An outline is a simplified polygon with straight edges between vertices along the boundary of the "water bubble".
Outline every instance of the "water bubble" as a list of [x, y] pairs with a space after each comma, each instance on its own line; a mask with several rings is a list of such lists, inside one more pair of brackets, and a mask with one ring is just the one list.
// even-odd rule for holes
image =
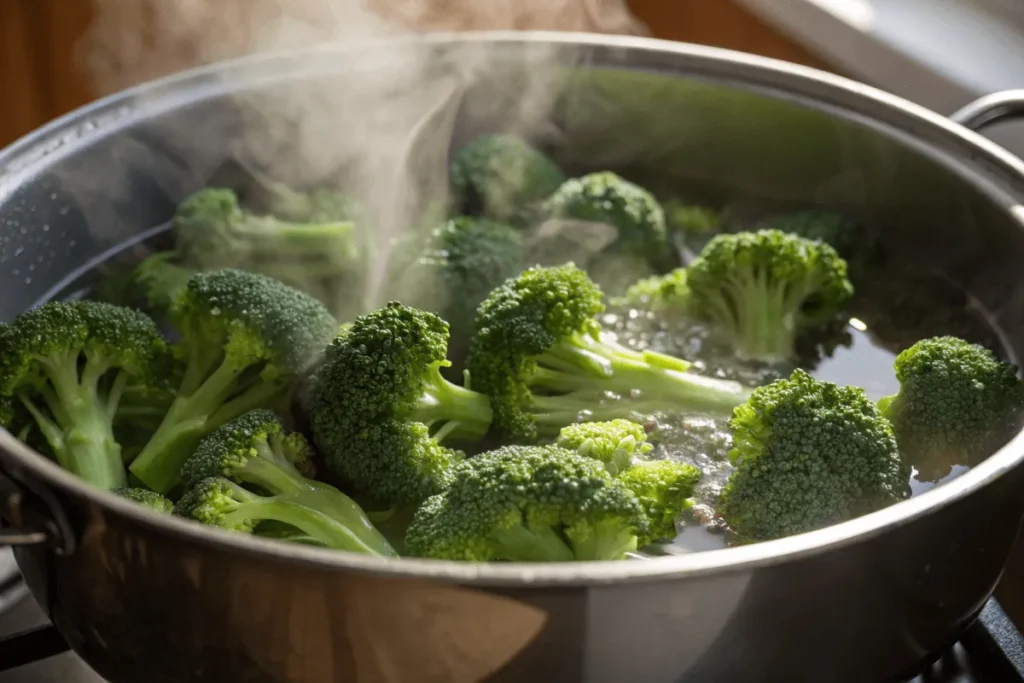
[[48, 232], [50, 229], [50, 225], [48, 224], [43, 224], [42, 227], [42, 231], [44, 232]]

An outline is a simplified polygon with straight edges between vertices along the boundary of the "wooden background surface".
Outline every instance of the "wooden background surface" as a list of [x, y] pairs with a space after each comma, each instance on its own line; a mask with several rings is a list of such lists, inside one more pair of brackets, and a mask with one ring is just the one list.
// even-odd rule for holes
[[[3, 104], [0, 108], [0, 148], [47, 121], [104, 94], [95, 90], [85, 69], [82, 41], [92, 17], [92, 0], [0, 0], [0, 88]], [[819, 61], [727, 0], [631, 0], [632, 9], [651, 29], [657, 37], [726, 47], [819, 66]]]

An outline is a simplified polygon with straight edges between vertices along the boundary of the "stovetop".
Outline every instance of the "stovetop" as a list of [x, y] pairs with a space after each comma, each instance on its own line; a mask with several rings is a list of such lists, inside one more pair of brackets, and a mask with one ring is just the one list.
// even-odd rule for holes
[[[93, 672], [74, 654], [66, 651], [58, 636], [47, 627], [47, 618], [33, 601], [18, 578], [16, 568], [8, 551], [0, 551], [0, 683], [104, 683], [103, 679]], [[993, 598], [985, 607], [978, 621], [960, 642], [919, 676], [908, 683], [1024, 683], [1024, 637]], [[38, 629], [30, 639], [13, 644], [8, 635]]]

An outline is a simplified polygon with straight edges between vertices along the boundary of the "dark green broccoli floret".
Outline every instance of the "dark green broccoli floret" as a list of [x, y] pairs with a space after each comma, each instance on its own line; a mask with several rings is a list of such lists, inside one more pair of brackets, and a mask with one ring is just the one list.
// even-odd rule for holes
[[643, 426], [633, 421], [622, 419], [616, 419], [610, 421], [574, 424], [565, 427], [560, 431], [557, 441], [558, 446], [601, 461], [612, 476], [618, 474], [629, 468], [636, 457], [641, 457], [652, 450], [653, 446], [647, 442], [647, 436]]
[[227, 530], [244, 533], [253, 533], [261, 523], [275, 522], [297, 529], [303, 537], [308, 537], [328, 548], [374, 555], [381, 554], [364, 542], [348, 523], [321, 509], [309, 506], [306, 492], [290, 493], [266, 496], [248, 490], [226, 479], [215, 477], [200, 481], [182, 497], [175, 509], [176, 515]]
[[951, 336], [923, 340], [901, 353], [895, 361], [896, 376], [900, 383], [900, 392], [879, 402], [879, 407], [892, 424], [902, 455], [918, 472], [918, 479], [935, 482], [948, 475], [954, 465], [973, 466], [1006, 443], [1024, 409], [1024, 391], [1015, 366], [1000, 360], [988, 349]]
[[196, 270], [178, 263], [178, 255], [174, 252], [159, 252], [142, 261], [135, 269], [132, 274], [133, 281], [145, 299], [147, 310], [167, 315], [176, 299]]
[[677, 534], [676, 521], [682, 512], [693, 506], [692, 494], [701, 477], [700, 469], [692, 465], [665, 459], [663, 460], [638, 462], [618, 476], [618, 481], [637, 496], [648, 518], [648, 530], [638, 541], [640, 547], [657, 542], [673, 540]]
[[166, 494], [178, 483], [181, 467], [202, 437], [223, 424], [254, 408], [270, 406], [286, 397], [293, 381], [309, 367], [338, 329], [338, 324], [321, 303], [305, 294], [268, 277], [235, 269], [194, 275], [175, 303], [171, 315], [182, 337], [178, 350], [186, 365], [177, 396], [157, 430], [129, 470], [150, 489]]
[[719, 235], [710, 242], [688, 268], [686, 282], [690, 293], [688, 311], [696, 317], [714, 323], [729, 339], [738, 353], [749, 358], [767, 361], [790, 360], [795, 357], [797, 336], [835, 319], [852, 297], [853, 288], [846, 276], [846, 264], [831, 246], [774, 230]]
[[689, 300], [689, 289], [687, 285], [687, 270], [683, 268], [676, 268], [668, 273], [639, 280], [629, 287], [623, 297], [614, 301], [615, 305], [627, 305], [638, 306], [648, 310], [658, 311], [663, 310], [676, 310], [685, 313]]
[[549, 157], [515, 136], [503, 134], [482, 136], [461, 148], [453, 158], [450, 171], [450, 181], [457, 206], [463, 213], [488, 217], [501, 221], [528, 221], [532, 209], [553, 193], [566, 180], [563, 172]]
[[637, 536], [646, 532], [646, 519], [637, 498], [609, 475], [600, 462], [554, 446], [508, 447], [478, 455], [457, 465], [448, 490], [427, 500], [417, 512], [405, 538], [410, 554], [431, 558], [474, 561], [506, 560], [523, 562], [618, 560], [637, 548]]
[[334, 472], [352, 483], [358, 490], [382, 503], [415, 504], [443, 489], [450, 477], [451, 465], [463, 455], [443, 445], [449, 441], [474, 442], [486, 435], [493, 415], [487, 396], [450, 383], [441, 376], [440, 369], [447, 366], [448, 324], [432, 314], [393, 302], [383, 308], [356, 319], [351, 327], [329, 346], [312, 385], [313, 401], [312, 429], [316, 443]]
[[[347, 216], [336, 216], [323, 222], [288, 222], [269, 215], [256, 215], [241, 208], [234, 191], [209, 187], [190, 197], [180, 205], [174, 219], [175, 259], [183, 268], [199, 271], [236, 268], [268, 275], [317, 298], [337, 314], [347, 313], [359, 306], [361, 294], [358, 290], [369, 259], [368, 247]], [[295, 195], [303, 198], [302, 205], [313, 200], [304, 195]]]
[[476, 308], [496, 286], [523, 270], [525, 257], [522, 233], [508, 225], [487, 219], [459, 217], [449, 221], [434, 233], [419, 253], [419, 257], [399, 275], [395, 298], [413, 306], [438, 313], [446, 320], [459, 338], [471, 335]]
[[286, 433], [275, 414], [267, 410], [253, 410], [222, 426], [204, 438], [182, 469], [181, 477], [187, 487], [212, 477], [222, 477], [237, 484], [254, 486], [271, 495], [292, 494], [295, 501], [329, 516], [350, 529], [351, 533], [375, 553], [385, 555], [395, 554], [383, 536], [374, 527], [362, 509], [351, 499], [333, 486], [307, 478], [313, 472], [312, 447], [301, 433]]
[[115, 494], [158, 512], [169, 514], [173, 513], [174, 509], [174, 503], [165, 497], [159, 494], [146, 489], [136, 488], [120, 488], [113, 491]]
[[[0, 327], [0, 394], [20, 403], [27, 410], [61, 466], [94, 485], [109, 489], [126, 486], [126, 478], [120, 446], [114, 434], [114, 422], [125, 388], [130, 381], [159, 387], [167, 375], [173, 361], [167, 344], [152, 320], [138, 311], [95, 301], [51, 302], [17, 317], [10, 324]], [[10, 418], [23, 420], [25, 414], [12, 410]], [[11, 427], [23, 431], [25, 423]]]
[[545, 213], [551, 217], [600, 223], [612, 226], [618, 231], [618, 238], [610, 248], [613, 252], [640, 257], [657, 266], [664, 264], [671, 254], [663, 209], [654, 196], [642, 188], [610, 172], [599, 172], [566, 181], [547, 201]]
[[551, 268], [533, 268], [499, 286], [480, 306], [467, 364], [476, 390], [491, 395], [495, 426], [507, 437], [517, 440], [533, 440], [542, 435], [556, 435], [561, 428], [578, 421], [600, 421], [665, 410], [729, 411], [747, 398], [748, 392], [738, 384], [689, 373], [689, 362], [651, 351], [635, 352], [621, 345], [601, 329], [594, 317], [605, 309], [600, 289], [576, 266], [569, 264]]
[[805, 371], [796, 370], [790, 377], [756, 389], [747, 403], [737, 408], [730, 423], [735, 445], [728, 455], [735, 468], [721, 494], [719, 512], [742, 541], [760, 541], [784, 537], [835, 524], [897, 502], [909, 495], [909, 472], [900, 457], [891, 426], [859, 387], [841, 387], [811, 378]]

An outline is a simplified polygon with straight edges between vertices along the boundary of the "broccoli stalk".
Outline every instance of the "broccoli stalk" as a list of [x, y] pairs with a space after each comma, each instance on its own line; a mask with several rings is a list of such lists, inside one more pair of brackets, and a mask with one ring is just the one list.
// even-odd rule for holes
[[178, 484], [181, 467], [202, 436], [251, 409], [269, 406], [285, 398], [292, 382], [304, 372], [339, 326], [322, 304], [303, 293], [264, 276], [234, 269], [194, 275], [176, 301], [172, 315], [183, 338], [178, 350], [185, 359], [185, 372], [176, 396], [160, 426], [130, 467], [130, 471], [150, 489], [165, 494]]
[[312, 424], [314, 439], [333, 471], [382, 504], [416, 504], [445, 488], [452, 466], [463, 454], [446, 446], [449, 442], [476, 442], [488, 432], [493, 415], [488, 397], [444, 380], [439, 370], [447, 365], [448, 325], [435, 315], [394, 302], [381, 309], [360, 317], [326, 349], [324, 362], [310, 385], [313, 409]]
[[0, 327], [0, 393], [10, 401], [9, 417], [23, 423], [16, 426], [24, 431], [28, 425], [25, 412], [13, 410], [15, 400], [26, 409], [60, 465], [95, 486], [113, 490], [127, 485], [120, 445], [115, 437], [114, 422], [123, 394], [130, 381], [158, 387], [173, 362], [169, 350], [154, 322], [142, 313], [110, 304], [88, 301], [51, 303], [17, 316], [11, 324]]
[[[269, 410], [253, 410], [222, 426], [204, 438], [182, 469], [181, 477], [187, 486], [194, 486], [206, 479], [221, 477], [240, 485], [254, 486], [274, 496], [288, 495], [296, 502], [330, 516], [347, 527], [360, 542], [376, 554], [387, 556], [396, 554], [383, 536], [373, 525], [364, 511], [350, 498], [333, 486], [307, 478], [306, 473], [312, 473], [312, 447], [300, 433], [285, 433], [280, 420]], [[258, 528], [257, 535], [265, 535]]]
[[618, 344], [611, 335], [603, 331], [594, 317], [604, 310], [601, 290], [576, 266], [569, 264], [560, 267], [531, 269], [499, 286], [479, 307], [476, 328], [467, 363], [475, 388], [491, 396], [495, 426], [509, 438], [531, 441], [542, 435], [557, 434], [562, 427], [581, 420], [602, 421], [671, 409], [728, 413], [750, 395], [740, 384], [689, 373], [691, 365], [686, 361], [648, 350], [637, 352]]
[[530, 562], [617, 560], [636, 548], [637, 536], [646, 532], [646, 519], [637, 498], [608, 474], [601, 462], [555, 446], [510, 446], [478, 455], [455, 465], [449, 488], [427, 500], [417, 511], [406, 537], [406, 547], [412, 554], [431, 558], [476, 561], [504, 560]]
[[380, 555], [369, 546], [346, 524], [323, 510], [309, 505], [309, 497], [305, 491], [268, 496], [254, 493], [226, 479], [214, 477], [200, 481], [182, 497], [175, 509], [176, 515], [235, 532], [252, 533], [259, 523], [270, 521], [282, 523], [299, 530], [303, 536], [313, 539], [329, 548], [367, 554]]
[[685, 301], [689, 312], [696, 317], [714, 323], [729, 339], [738, 353], [752, 359], [768, 361], [789, 360], [795, 357], [797, 335], [833, 321], [852, 297], [853, 289], [847, 277], [846, 262], [827, 244], [774, 230], [763, 231], [720, 235], [712, 239], [687, 269], [686, 284], [689, 294]]

